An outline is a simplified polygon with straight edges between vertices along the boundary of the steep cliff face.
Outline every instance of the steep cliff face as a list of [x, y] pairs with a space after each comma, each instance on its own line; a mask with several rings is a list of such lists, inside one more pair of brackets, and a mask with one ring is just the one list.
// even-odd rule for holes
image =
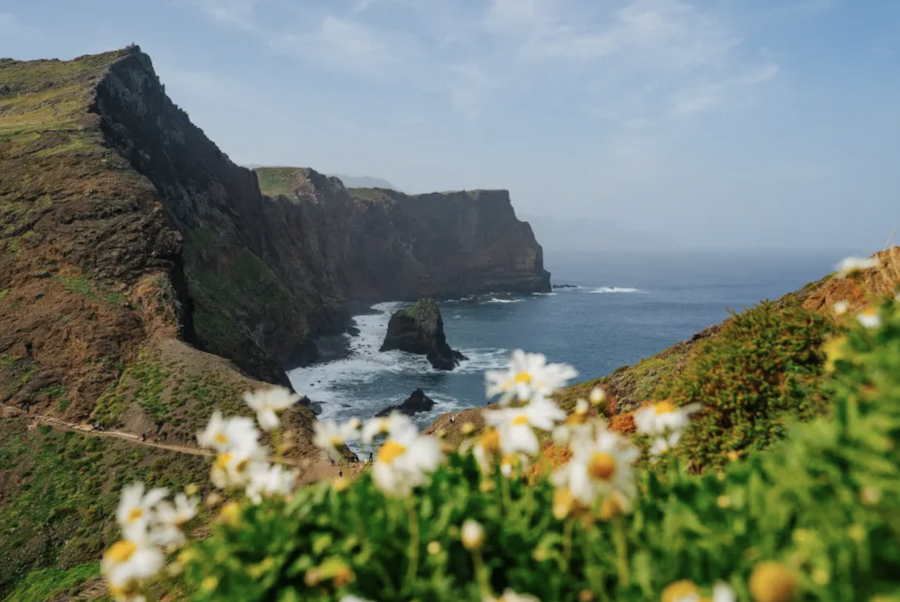
[[386, 189], [345, 189], [336, 178], [328, 178], [306, 168], [256, 168], [263, 194], [293, 199], [299, 205], [315, 205], [326, 217], [327, 230], [324, 234], [329, 243], [334, 263], [347, 279], [348, 296], [357, 300], [414, 299], [424, 296], [444, 298], [494, 291], [539, 292], [550, 290], [550, 275], [543, 267], [543, 253], [528, 223], [517, 220], [507, 190], [483, 190], [409, 195]]
[[289, 384], [283, 369], [317, 359], [314, 336], [344, 331], [351, 302], [455, 296], [486, 291], [549, 291], [549, 274], [543, 270], [542, 252], [528, 225], [517, 220], [506, 191], [478, 191], [410, 196], [382, 189], [346, 189], [339, 180], [308, 169], [259, 170], [263, 186], [272, 196], [262, 195], [256, 173], [233, 164], [168, 98], [146, 55], [135, 48], [67, 61], [0, 62], [0, 402], [31, 403], [72, 418], [85, 418], [99, 411], [112, 422], [122, 422], [128, 402], [117, 393], [137, 386], [131, 368], [153, 358], [158, 367], [167, 365], [160, 339], [178, 339], [234, 362], [244, 374], [263, 381]]

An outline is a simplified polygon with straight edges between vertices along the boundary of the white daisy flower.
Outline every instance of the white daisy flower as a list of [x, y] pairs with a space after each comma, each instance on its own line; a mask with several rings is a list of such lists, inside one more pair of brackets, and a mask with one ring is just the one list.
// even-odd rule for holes
[[876, 308], [869, 307], [857, 315], [858, 321], [865, 327], [871, 329], [880, 327], [882, 322], [879, 314]]
[[682, 431], [674, 431], [665, 435], [655, 438], [650, 449], [650, 454], [655, 457], [661, 456], [672, 448], [676, 447], [681, 437]]
[[182, 493], [176, 495], [174, 505], [167, 501], [161, 501], [157, 507], [155, 524], [150, 533], [150, 538], [153, 543], [161, 546], [178, 545], [184, 542], [185, 538], [182, 529], [183, 525], [195, 517], [197, 513], [197, 507], [199, 502], [198, 498], [190, 498]]
[[869, 269], [879, 267], [879, 261], [873, 257], [868, 258], [856, 257], [849, 257], [842, 260], [836, 267], [838, 277], [842, 278], [854, 273]]
[[529, 468], [530, 464], [528, 456], [521, 453], [514, 453], [503, 456], [500, 461], [500, 469], [501, 473], [505, 478], [509, 479], [515, 474], [521, 474]]
[[216, 458], [211, 471], [211, 479], [214, 485], [222, 490], [231, 487], [242, 487], [249, 483], [252, 473], [259, 469], [260, 464], [265, 464], [265, 451], [258, 447], [248, 451], [244, 450], [220, 453]]
[[145, 493], [145, 487], [143, 483], [139, 482], [126, 487], [123, 491], [116, 515], [117, 520], [122, 530], [126, 532], [135, 527], [143, 531], [149, 523], [158, 504], [169, 492], [163, 488], [155, 488]]
[[598, 405], [603, 402], [606, 398], [606, 392], [600, 387], [598, 386], [593, 388], [589, 396], [590, 403], [594, 405]]
[[[720, 581], [715, 584], [713, 591], [713, 596], [711, 602], [736, 602], [736, 595], [730, 587], [725, 583]], [[701, 596], [698, 589], [692, 584], [686, 584], [682, 587], [686, 590], [692, 589], [692, 591], [679, 595], [671, 602], [702, 602], [709, 599]]]
[[258, 432], [251, 418], [235, 417], [225, 419], [220, 411], [215, 411], [212, 416], [205, 430], [198, 434], [198, 442], [200, 446], [220, 452], [250, 451], [257, 446]]
[[163, 568], [165, 561], [164, 555], [157, 547], [151, 546], [148, 539], [143, 535], [136, 539], [124, 539], [115, 543], [105, 552], [101, 564], [102, 572], [109, 585], [110, 593], [116, 600], [134, 600], [139, 591], [140, 582], [156, 576]]
[[246, 489], [247, 496], [254, 504], [259, 504], [263, 497], [270, 497], [276, 495], [286, 496], [294, 490], [295, 480], [294, 474], [283, 469], [282, 465], [270, 465], [261, 464], [255, 465], [250, 475], [250, 481]]
[[345, 444], [347, 441], [354, 440], [359, 437], [359, 419], [352, 419], [344, 424], [339, 424], [332, 420], [322, 420], [314, 422], [314, 436], [313, 443], [320, 449], [327, 452], [330, 457], [336, 459], [340, 457], [341, 455], [337, 448]]
[[690, 424], [690, 415], [700, 410], [701, 406], [695, 403], [677, 407], [670, 401], [661, 401], [641, 409], [635, 413], [634, 420], [638, 432], [651, 436], [662, 435], [674, 431], [681, 431]]
[[369, 600], [365, 599], [352, 595], [344, 595], [340, 600], [340, 602], [370, 602]]
[[435, 437], [419, 435], [414, 425], [404, 416], [405, 420], [401, 420], [392, 413], [390, 418], [392, 422], [387, 439], [381, 446], [376, 456], [372, 469], [372, 476], [375, 483], [384, 494], [391, 497], [404, 497], [409, 495], [414, 488], [427, 482], [428, 474], [434, 471], [442, 460], [439, 440]]
[[284, 387], [274, 387], [251, 392], [245, 392], [243, 396], [248, 406], [257, 413], [257, 419], [262, 429], [268, 431], [280, 426], [277, 413], [290, 407], [300, 400], [301, 396]]
[[483, 602], [540, 602], [539, 598], [529, 595], [519, 594], [508, 587], [499, 598], [494, 598], [491, 596], [487, 596], [483, 598]]
[[565, 386], [568, 380], [577, 376], [577, 372], [573, 367], [566, 364], [547, 364], [545, 355], [537, 353], [526, 353], [520, 350], [513, 351], [506, 370], [493, 370], [485, 372], [486, 394], [488, 399], [500, 394], [500, 404], [505, 405], [514, 398], [524, 401], [546, 398], [560, 388]]
[[845, 313], [849, 310], [849, 301], [843, 300], [835, 303], [833, 308], [835, 315], [841, 315]]
[[369, 446], [378, 436], [388, 433], [397, 433], [401, 431], [406, 431], [414, 436], [418, 434], [418, 429], [409, 417], [395, 410], [391, 412], [389, 416], [370, 419], [363, 425], [361, 433], [361, 441]]
[[533, 427], [548, 431], [552, 430], [556, 423], [565, 419], [566, 415], [554, 402], [547, 400], [532, 403], [520, 408], [507, 408], [499, 410], [487, 411], [483, 413], [485, 423], [496, 428], [500, 435], [500, 441], [501, 451], [506, 455], [522, 452], [531, 455], [536, 454], [540, 446], [534, 432]]
[[568, 486], [573, 496], [585, 506], [589, 506], [597, 499], [603, 499], [617, 492], [629, 501], [636, 493], [632, 465], [639, 455], [639, 451], [625, 438], [613, 432], [604, 429], [598, 432], [596, 438], [586, 442], [582, 441], [572, 446], [572, 458], [569, 463], [553, 473], [551, 477], [553, 483], [558, 487]]

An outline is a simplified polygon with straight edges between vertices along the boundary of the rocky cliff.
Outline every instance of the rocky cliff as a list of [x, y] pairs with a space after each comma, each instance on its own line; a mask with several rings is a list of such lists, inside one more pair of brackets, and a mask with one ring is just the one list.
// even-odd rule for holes
[[323, 176], [309, 168], [256, 168], [263, 194], [290, 200], [307, 213], [317, 215], [324, 229], [318, 234], [333, 266], [342, 273], [347, 296], [352, 299], [370, 301], [389, 299], [413, 300], [421, 297], [452, 298], [470, 294], [499, 291], [518, 292], [541, 292], [550, 290], [550, 275], [543, 267], [543, 252], [528, 224], [517, 219], [507, 190], [481, 190], [409, 195], [392, 190], [376, 188], [345, 188], [337, 178]]
[[340, 181], [309, 170], [259, 171], [267, 196], [261, 194], [257, 174], [234, 164], [166, 95], [147, 55], [135, 48], [67, 61], [0, 61], [0, 403], [31, 403], [78, 420], [100, 413], [112, 422], [122, 422], [133, 397], [158, 420], [168, 417], [169, 384], [161, 395], [148, 395], [133, 366], [154, 366], [140, 373], [151, 381], [168, 365], [160, 340], [175, 339], [232, 361], [243, 374], [267, 382], [289, 384], [283, 369], [317, 359], [315, 337], [345, 330], [351, 302], [431, 296], [446, 297], [488, 290], [549, 290], [549, 275], [543, 270], [541, 249], [527, 224], [517, 221], [505, 191], [483, 191], [411, 196], [380, 189], [347, 190]]

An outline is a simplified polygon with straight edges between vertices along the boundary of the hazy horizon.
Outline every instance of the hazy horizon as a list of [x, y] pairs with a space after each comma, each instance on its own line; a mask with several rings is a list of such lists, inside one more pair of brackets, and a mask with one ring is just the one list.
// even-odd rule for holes
[[795, 248], [828, 247], [880, 249], [900, 220], [900, 172], [893, 163], [900, 152], [900, 82], [895, 70], [900, 50], [900, 3], [880, 0], [860, 4], [844, 0], [609, 0], [460, 0], [443, 4], [403, 0], [172, 0], [131, 2], [38, 0], [25, 4], [0, 0], [0, 57], [69, 59], [137, 43], [150, 57], [171, 98], [238, 164], [310, 166], [320, 172], [381, 178], [410, 193], [453, 189], [508, 188], [518, 213], [551, 219], [608, 221], [624, 232], [648, 233], [686, 246]]

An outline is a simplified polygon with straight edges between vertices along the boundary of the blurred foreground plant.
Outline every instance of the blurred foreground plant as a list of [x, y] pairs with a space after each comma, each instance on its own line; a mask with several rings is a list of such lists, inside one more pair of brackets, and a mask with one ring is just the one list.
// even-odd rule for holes
[[[348, 486], [322, 483], [295, 491], [280, 485], [267, 490], [268, 495], [226, 505], [207, 540], [192, 542], [168, 558], [170, 574], [179, 574], [190, 600], [298, 602], [302, 600], [565, 601], [622, 600], [786, 602], [790, 600], [892, 600], [900, 588], [900, 331], [900, 304], [889, 298], [861, 318], [847, 321], [847, 334], [828, 345], [828, 373], [819, 384], [832, 402], [829, 415], [809, 422], [785, 422], [786, 439], [768, 450], [693, 477], [675, 455], [658, 471], [631, 470], [639, 451], [628, 439], [609, 431], [601, 419], [564, 419], [548, 396], [574, 374], [570, 367], [547, 364], [541, 355], [516, 353], [508, 370], [487, 374], [488, 394], [500, 394], [504, 408], [486, 412], [487, 430], [458, 451], [442, 457], [434, 439], [423, 436], [401, 415], [348, 426], [322, 424], [317, 440], [327, 451], [355, 436], [373, 444], [381, 437], [375, 467]], [[702, 417], [690, 420], [697, 407], [679, 408], [665, 400], [645, 409], [636, 422], [654, 455], [681, 448], [697, 428], [709, 429]], [[570, 447], [572, 459], [548, 478], [524, 479], [525, 468], [537, 454], [534, 428], [551, 432]], [[232, 432], [222, 420], [208, 432], [208, 441], [237, 441], [230, 457], [216, 461], [226, 484], [251, 482], [231, 463], [256, 457], [239, 451], [256, 437]], [[778, 383], [760, 384], [749, 374], [744, 384], [757, 395]], [[147, 590], [136, 587], [112, 592], [124, 600]], [[133, 508], [158, 513], [146, 497]], [[125, 556], [125, 549], [112, 547], [109, 556]], [[785, 396], [807, 394], [787, 386]], [[146, 572], [136, 573], [134, 584], [141, 584]]]

